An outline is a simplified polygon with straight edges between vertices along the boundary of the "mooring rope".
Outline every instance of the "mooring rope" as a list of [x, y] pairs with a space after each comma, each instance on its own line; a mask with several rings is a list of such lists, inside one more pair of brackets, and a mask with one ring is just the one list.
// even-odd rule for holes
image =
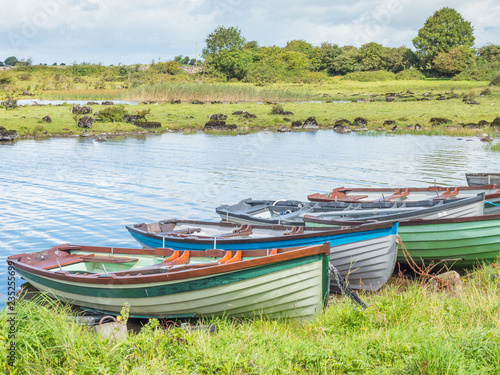
[[368, 306], [362, 301], [355, 291], [350, 288], [347, 281], [342, 277], [337, 269], [333, 265], [329, 264], [330, 279], [335, 280], [339, 286], [340, 289], [343, 296], [349, 299], [358, 305], [362, 307], [363, 311]]
[[442, 279], [434, 275], [429, 274], [427, 271], [422, 269], [415, 261], [411, 256], [405, 246], [399, 235], [398, 234], [396, 241], [400, 246], [403, 254], [405, 258], [406, 262], [414, 273], [418, 275], [434, 279], [439, 283], [440, 288], [443, 288], [447, 283]]

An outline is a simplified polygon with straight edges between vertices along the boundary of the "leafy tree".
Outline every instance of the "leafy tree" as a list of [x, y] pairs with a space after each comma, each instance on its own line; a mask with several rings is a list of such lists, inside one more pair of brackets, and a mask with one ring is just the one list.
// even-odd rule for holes
[[475, 63], [475, 56], [474, 51], [471, 47], [461, 46], [452, 49], [448, 52], [444, 53], [440, 53], [434, 58], [433, 63], [434, 68], [441, 73], [448, 74], [456, 74], [461, 72], [474, 65]]
[[359, 59], [364, 71], [377, 71], [382, 69], [382, 57], [383, 45], [373, 42], [363, 44], [359, 50]]
[[4, 66], [4, 62], [2, 61], [0, 61], [0, 67], [3, 67]]
[[333, 64], [333, 68], [336, 73], [346, 74], [347, 73], [357, 71], [362, 71], [362, 66], [359, 60], [359, 51], [356, 47], [352, 46], [342, 46], [341, 49], [341, 54], [337, 56], [334, 60]]
[[404, 46], [396, 48], [384, 47], [381, 54], [382, 63], [382, 67], [386, 70], [391, 71], [395, 73], [405, 70], [407, 70], [417, 65], [418, 60], [415, 53]]
[[251, 65], [248, 70], [246, 76], [246, 81], [251, 82], [264, 84], [262, 83], [272, 83], [277, 81], [278, 77], [277, 71], [270, 65], [266, 63], [262, 62], [258, 62]]
[[129, 72], [127, 68], [123, 66], [120, 66], [118, 69], [118, 73], [121, 77], [125, 77], [128, 76]]
[[279, 57], [284, 65], [286, 70], [296, 72], [309, 70], [309, 61], [307, 57], [304, 53], [296, 51], [290, 50], [285, 49], [279, 56]]
[[196, 63], [196, 59], [192, 58], [194, 59], [192, 59], [189, 61], [189, 65], [195, 65]]
[[[22, 59], [18, 61], [17, 61], [16, 65], [21, 66], [31, 66], [32, 64], [32, 58], [27, 58], [29, 59]], [[40, 65], [48, 65], [46, 64], [40, 63]]]
[[14, 66], [19, 60], [14, 56], [10, 56], [12, 57], [8, 57], [4, 62], [5, 62], [5, 65], [9, 65]]
[[478, 49], [478, 53], [479, 57], [480, 60], [484, 60], [490, 62], [495, 62], [500, 61], [500, 45], [489, 44], [485, 46]]
[[224, 76], [228, 79], [235, 78], [239, 79], [243, 78], [249, 65], [253, 60], [250, 58], [251, 52], [247, 51], [242, 54], [241, 52], [246, 41], [241, 35], [240, 29], [233, 27], [226, 28], [223, 26], [218, 26], [212, 33], [207, 36], [206, 45], [202, 52], [208, 71], [213, 71], [220, 75]]
[[253, 59], [251, 51], [245, 50], [225, 50], [220, 52], [218, 58], [213, 61], [213, 66], [215, 69], [217, 71], [224, 74], [228, 80], [234, 78], [241, 80], [246, 76], [247, 71], [252, 63]]
[[245, 44], [244, 43], [243, 49], [249, 49], [247, 50], [257, 51], [260, 47], [257, 41], [250, 41]]
[[319, 47], [314, 48], [312, 56], [311, 61], [315, 70], [320, 71], [325, 71], [332, 76], [335, 72], [334, 65], [335, 58], [339, 56], [342, 52], [338, 45], [325, 42]]
[[150, 64], [150, 68], [157, 73], [164, 74], [174, 75], [178, 74], [182, 72], [182, 70], [179, 63], [174, 61], [168, 61], [163, 63], [159, 62], [155, 64]]
[[226, 28], [223, 26], [218, 26], [212, 33], [208, 35], [205, 41], [206, 43], [206, 48], [204, 48], [202, 52], [202, 56], [206, 59], [215, 58], [221, 51], [226, 50], [235, 50], [242, 49], [247, 39], [241, 36], [241, 32], [239, 28], [235, 27], [230, 27]]
[[310, 56], [313, 50], [313, 45], [303, 40], [293, 40], [288, 42], [284, 48], [286, 50], [288, 50], [302, 53], [306, 55], [306, 56]]
[[413, 38], [413, 43], [421, 60], [421, 65], [427, 69], [430, 62], [440, 53], [446, 53], [456, 47], [462, 46], [471, 47], [474, 43], [473, 27], [470, 22], [464, 20], [462, 16], [455, 10], [451, 8], [445, 7], [437, 11], [430, 17], [426, 21], [424, 25], [419, 31], [417, 37]]
[[179, 63], [179, 64], [182, 63], [183, 57], [182, 55], [178, 55], [180, 56], [175, 56], [173, 61]]
[[182, 61], [183, 64], [185, 65], [189, 64], [190, 58], [187, 56], [185, 56]]

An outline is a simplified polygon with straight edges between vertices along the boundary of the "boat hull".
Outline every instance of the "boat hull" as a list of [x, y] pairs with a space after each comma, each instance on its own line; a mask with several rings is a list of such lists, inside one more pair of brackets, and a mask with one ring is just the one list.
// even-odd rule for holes
[[[432, 262], [436, 263], [445, 261], [447, 265], [456, 268], [470, 268], [483, 262], [490, 263], [498, 259], [500, 248], [500, 215], [466, 218], [454, 220], [446, 219], [433, 221], [429, 223], [406, 222], [400, 224], [399, 234], [411, 258], [421, 265], [428, 265]], [[407, 261], [400, 250], [397, 261], [407, 265]]]
[[[292, 256], [293, 252], [270, 256], [271, 260], [264, 263], [259, 260], [247, 261], [226, 265], [215, 266], [215, 269], [225, 268], [219, 271], [188, 271], [192, 276], [179, 279], [169, 279], [170, 274], [147, 276], [143, 275], [102, 278], [87, 276], [79, 276], [41, 270], [35, 272], [28, 266], [16, 265], [16, 271], [27, 281], [39, 290], [64, 301], [86, 308], [112, 314], [118, 314], [127, 302], [130, 306], [130, 316], [135, 317], [148, 318], [153, 317], [162, 318], [211, 317], [217, 316], [287, 318], [311, 319], [320, 314], [328, 300], [329, 285], [328, 266], [328, 246], [320, 246], [305, 256]], [[246, 262], [251, 262], [252, 266], [241, 266]]]
[[466, 179], [469, 186], [474, 187], [489, 184], [496, 184], [496, 185], [500, 184], [500, 174], [496, 173], [466, 173]]
[[[393, 273], [396, 261], [397, 249], [397, 235], [394, 234], [375, 238], [368, 240], [355, 242], [343, 245], [339, 245], [331, 248], [330, 262], [348, 282], [350, 287], [356, 290], [377, 291], [385, 285]], [[330, 286], [331, 290], [337, 292], [340, 290], [338, 284], [333, 280]]]
[[[225, 241], [212, 239], [204, 240], [193, 238], [170, 238], [135, 230], [133, 226], [126, 226], [132, 236], [140, 243], [148, 248], [165, 247], [176, 249], [203, 250], [210, 248], [216, 248], [226, 250], [243, 249], [247, 250], [256, 249], [284, 248], [310, 246], [330, 242], [330, 263], [337, 268], [342, 276], [347, 279], [353, 289], [375, 291], [381, 288], [388, 280], [393, 273], [397, 250], [396, 239], [398, 232], [398, 222], [390, 225], [384, 224], [384, 227], [370, 226], [347, 232], [337, 231], [316, 231], [305, 236], [293, 236], [294, 238], [286, 239], [286, 236], [257, 239], [252, 242], [247, 239]], [[338, 291], [338, 284], [333, 280], [331, 286], [332, 290]]]
[[[497, 261], [500, 254], [500, 215], [481, 216], [460, 218], [400, 222], [398, 233], [410, 257], [420, 266], [424, 266], [439, 263], [450, 268], [469, 268], [482, 263], [489, 263]], [[409, 266], [408, 261], [403, 252], [399, 250], [396, 261], [405, 266]], [[329, 224], [313, 223], [306, 223], [314, 226], [325, 227]]]
[[[356, 202], [360, 203], [377, 202], [411, 202], [436, 199], [441, 196], [445, 199], [450, 200], [475, 196], [480, 193], [484, 192], [486, 201], [484, 215], [500, 214], [500, 206], [495, 206], [495, 204], [500, 204], [500, 175], [496, 180], [492, 179], [492, 184], [488, 183], [487, 177], [477, 178], [477, 185], [474, 186], [454, 187], [432, 186], [427, 188], [336, 188], [333, 192], [324, 194], [318, 193], [312, 194], [308, 196], [308, 200], [312, 202]], [[450, 193], [457, 193], [457, 195], [447, 195]], [[494, 204], [488, 204], [489, 201]]]
[[395, 202], [355, 203], [335, 202], [308, 204], [307, 202], [299, 203], [292, 201], [280, 207], [290, 207], [283, 215], [269, 214], [275, 206], [268, 203], [273, 201], [255, 201], [247, 199], [231, 206], [226, 205], [220, 206], [216, 210], [223, 220], [241, 224], [254, 225], [293, 225], [297, 226], [304, 225], [305, 217], [310, 216], [328, 220], [397, 221], [409, 220], [417, 218], [428, 219], [447, 217], [459, 217], [483, 215], [485, 211], [485, 194], [482, 193], [465, 198], [448, 200], [424, 200], [416, 202]]

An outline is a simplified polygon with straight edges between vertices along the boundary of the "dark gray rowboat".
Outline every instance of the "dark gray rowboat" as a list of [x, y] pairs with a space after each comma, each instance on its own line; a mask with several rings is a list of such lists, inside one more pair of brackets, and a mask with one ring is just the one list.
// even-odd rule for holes
[[467, 183], [470, 186], [479, 186], [493, 184], [497, 185], [500, 184], [500, 173], [466, 173], [466, 177]]
[[483, 192], [476, 196], [453, 200], [428, 200], [413, 202], [386, 202], [364, 203], [326, 202], [304, 202], [284, 200], [275, 201], [246, 199], [234, 205], [224, 205], [217, 207], [216, 211], [224, 221], [253, 225], [274, 225], [278, 224], [298, 226], [304, 225], [303, 219], [304, 215], [330, 220], [383, 221], [401, 221], [415, 219], [426, 219], [449, 218], [472, 216], [479, 216], [484, 214], [484, 202], [485, 196]]

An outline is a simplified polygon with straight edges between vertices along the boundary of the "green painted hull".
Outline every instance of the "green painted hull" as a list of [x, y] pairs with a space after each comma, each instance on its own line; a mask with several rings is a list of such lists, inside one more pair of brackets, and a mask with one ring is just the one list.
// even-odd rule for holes
[[[398, 232], [411, 258], [421, 266], [429, 265], [431, 262], [444, 264], [448, 267], [459, 269], [464, 268], [469, 268], [482, 263], [491, 263], [497, 261], [500, 254], [500, 215], [449, 219], [441, 219], [418, 222], [400, 222]], [[409, 265], [402, 251], [398, 251], [397, 261], [403, 265]], [[305, 223], [309, 226], [329, 226], [319, 223]]]
[[329, 287], [328, 266], [329, 262], [327, 254], [320, 254], [214, 275], [210, 275], [179, 280], [139, 284], [129, 284], [125, 282], [118, 284], [99, 285], [82, 282], [73, 282], [36, 275], [21, 269], [16, 270], [20, 275], [38, 289], [58, 298], [82, 307], [114, 314], [119, 313], [125, 302], [130, 304], [130, 316], [141, 317], [168, 317], [233, 316], [242, 317], [265, 316], [271, 318], [295, 318], [310, 319], [321, 313], [327, 302]]
[[[498, 259], [500, 247], [500, 219], [475, 220], [459, 222], [448, 222], [444, 219], [442, 223], [411, 225], [411, 223], [400, 223], [399, 234], [411, 258], [421, 264], [428, 265], [432, 261], [436, 262], [446, 260], [446, 264], [455, 268], [470, 268], [477, 264], [494, 262]], [[397, 259], [400, 263], [407, 264], [406, 258], [400, 250]]]

